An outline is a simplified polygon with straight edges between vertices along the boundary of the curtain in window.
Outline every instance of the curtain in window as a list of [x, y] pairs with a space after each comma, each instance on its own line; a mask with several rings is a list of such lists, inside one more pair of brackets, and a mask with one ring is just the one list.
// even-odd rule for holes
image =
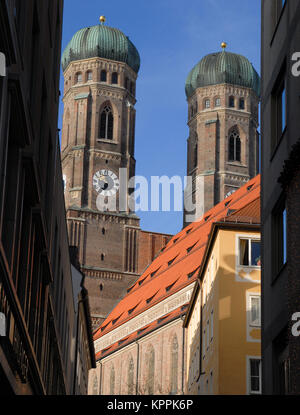
[[245, 239], [241, 239], [240, 242], [240, 265], [244, 265], [248, 266], [249, 264], [249, 241]]

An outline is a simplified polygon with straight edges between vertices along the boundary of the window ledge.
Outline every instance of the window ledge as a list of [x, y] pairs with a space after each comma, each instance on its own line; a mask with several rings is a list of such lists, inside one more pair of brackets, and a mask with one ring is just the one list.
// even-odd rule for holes
[[230, 165], [238, 167], [242, 167], [247, 168], [248, 166], [241, 163], [242, 162], [227, 161], [227, 165]]
[[97, 141], [97, 142], [101, 142], [109, 144], [116, 144], [114, 145], [118, 144], [118, 141], [114, 140], [106, 139], [102, 139], [98, 138]]

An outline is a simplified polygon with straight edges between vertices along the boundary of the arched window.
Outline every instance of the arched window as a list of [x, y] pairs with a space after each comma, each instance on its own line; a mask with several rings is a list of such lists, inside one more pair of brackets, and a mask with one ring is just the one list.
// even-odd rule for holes
[[75, 78], [75, 83], [81, 83], [82, 81], [82, 73], [78, 72], [80, 73], [76, 73]]
[[114, 366], [112, 366], [110, 372], [110, 395], [114, 395], [115, 383], [115, 373]]
[[117, 72], [113, 72], [112, 75], [112, 84], [118, 84], [118, 74]]
[[234, 108], [235, 106], [235, 98], [232, 96], [230, 96], [229, 99], [229, 107]]
[[177, 394], [178, 390], [178, 342], [177, 337], [178, 336], [174, 335], [171, 346], [171, 377], [170, 375], [171, 383], [170, 394]]
[[113, 138], [113, 115], [111, 107], [108, 105], [106, 105], [101, 113], [100, 118], [100, 123], [99, 134], [101, 139], [108, 139], [112, 140]]
[[92, 71], [87, 71], [86, 78], [87, 81], [91, 81], [93, 76]]
[[153, 395], [154, 393], [154, 383], [155, 377], [154, 379], [155, 367], [155, 353], [152, 344], [148, 352], [147, 367], [147, 374], [146, 389], [146, 393], [150, 395]]
[[232, 130], [229, 136], [229, 161], [241, 161], [241, 141], [239, 135], [238, 130], [234, 129], [235, 130]]
[[107, 74], [106, 70], [101, 70], [100, 79], [101, 82], [106, 82], [107, 80]]
[[98, 380], [96, 375], [95, 374], [93, 385], [93, 395], [98, 395]]
[[134, 364], [133, 359], [134, 358], [130, 357], [128, 368], [128, 380], [127, 378], [128, 386], [128, 395], [133, 395], [134, 393]]

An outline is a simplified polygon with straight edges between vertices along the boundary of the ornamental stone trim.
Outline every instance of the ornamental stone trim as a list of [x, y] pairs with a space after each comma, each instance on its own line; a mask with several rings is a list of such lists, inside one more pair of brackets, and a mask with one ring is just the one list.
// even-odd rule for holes
[[133, 318], [119, 327], [101, 337], [94, 342], [95, 352], [97, 353], [136, 331], [142, 328], [163, 316], [173, 311], [179, 307], [189, 302], [192, 294], [195, 282], [194, 282], [176, 293], [167, 298], [151, 308], [144, 311], [144, 312]]

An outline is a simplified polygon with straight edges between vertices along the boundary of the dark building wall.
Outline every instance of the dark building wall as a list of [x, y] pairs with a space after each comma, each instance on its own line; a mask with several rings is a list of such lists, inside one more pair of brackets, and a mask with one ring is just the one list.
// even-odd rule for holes
[[58, 85], [59, 81], [63, 0], [7, 0], [0, 3], [0, 51], [6, 55], [6, 76], [1, 78], [0, 139], [0, 312], [4, 314], [6, 322], [6, 335], [0, 338], [0, 373], [13, 394], [68, 394], [72, 391], [74, 372], [74, 334], [75, 315], [65, 213], [57, 121], [59, 97]]
[[298, 187], [299, 176], [295, 170], [290, 176], [286, 174], [281, 184], [277, 181], [282, 174], [285, 160], [290, 160], [292, 147], [299, 139], [299, 116], [300, 104], [299, 100], [300, 78], [292, 75], [292, 57], [295, 52], [299, 52], [300, 36], [300, 2], [291, 0], [281, 1], [266, 0], [262, 2], [262, 95], [261, 118], [262, 146], [261, 151], [262, 173], [262, 265], [262, 330], [263, 384], [263, 392], [269, 394], [300, 393], [300, 383], [296, 376], [299, 365], [300, 346], [299, 339], [291, 335], [291, 322], [292, 314], [300, 311], [299, 302], [300, 295], [299, 286], [295, 282], [300, 279], [297, 270], [297, 260], [299, 248], [299, 233], [295, 213], [299, 208], [299, 192], [294, 192]]

